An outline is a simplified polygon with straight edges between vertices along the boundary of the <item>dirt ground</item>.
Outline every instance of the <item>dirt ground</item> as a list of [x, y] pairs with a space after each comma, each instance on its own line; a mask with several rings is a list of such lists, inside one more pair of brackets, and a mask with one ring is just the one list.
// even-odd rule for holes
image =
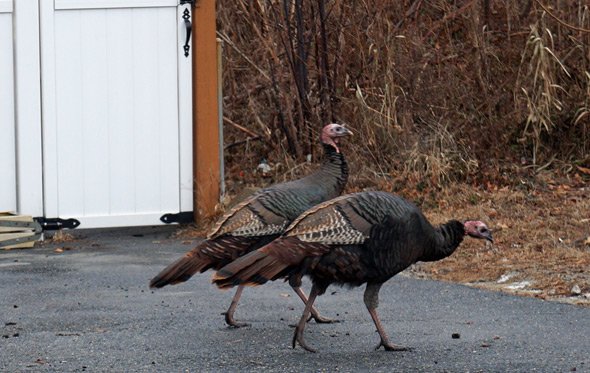
[[480, 287], [524, 295], [590, 306], [590, 187], [580, 179], [555, 182], [549, 177], [543, 187], [502, 188], [485, 192], [471, 186], [457, 185], [442, 193], [438, 198], [438, 206], [431, 209], [423, 208], [433, 223], [440, 223], [452, 217], [462, 219], [479, 219], [488, 222], [493, 231], [495, 241], [493, 245], [474, 240], [465, 240], [461, 247], [450, 257], [438, 262], [417, 264], [410, 270], [414, 275], [467, 284], [471, 286]]

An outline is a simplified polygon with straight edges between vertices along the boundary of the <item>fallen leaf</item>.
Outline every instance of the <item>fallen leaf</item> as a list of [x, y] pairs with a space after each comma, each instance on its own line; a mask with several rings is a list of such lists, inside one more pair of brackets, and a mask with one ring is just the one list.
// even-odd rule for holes
[[58, 248], [53, 251], [57, 253], [62, 253], [64, 251], [63, 248]]
[[590, 169], [585, 167], [580, 166], [576, 166], [579, 171], [585, 174], [590, 175]]

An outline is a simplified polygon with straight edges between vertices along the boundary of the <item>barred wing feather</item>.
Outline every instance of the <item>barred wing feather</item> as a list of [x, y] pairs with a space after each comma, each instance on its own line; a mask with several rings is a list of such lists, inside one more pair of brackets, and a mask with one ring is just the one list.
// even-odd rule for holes
[[208, 236], [208, 240], [226, 234], [234, 236], [242, 236], [246, 237], [270, 235], [282, 233], [287, 225], [289, 220], [268, 209], [261, 204], [260, 197], [260, 193], [257, 193], [238, 204], [222, 217]]
[[409, 212], [418, 211], [414, 205], [400, 198], [384, 192], [367, 192], [363, 193], [355, 193], [341, 196], [320, 204], [306, 211], [287, 228], [284, 236], [295, 237], [304, 242], [313, 242], [334, 245], [351, 245], [365, 243], [370, 236], [372, 227], [381, 222], [385, 216], [389, 215], [402, 217]]

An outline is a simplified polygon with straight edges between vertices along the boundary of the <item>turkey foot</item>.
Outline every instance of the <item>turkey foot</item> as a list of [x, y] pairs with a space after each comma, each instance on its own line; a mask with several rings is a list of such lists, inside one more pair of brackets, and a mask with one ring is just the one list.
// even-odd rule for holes
[[[322, 324], [323, 323], [337, 323], [341, 321], [333, 319], [332, 319], [321, 316], [318, 310], [313, 306], [312, 306], [310, 311], [311, 315], [307, 320], [308, 323], [311, 319], [314, 319], [316, 323]], [[308, 299], [307, 297], [301, 289], [300, 287], [293, 287], [293, 289], [300, 298], [304, 303], [305, 304], [307, 304]]]
[[299, 325], [295, 328], [295, 332], [292, 341], [292, 347], [295, 348], [298, 342], [306, 351], [316, 353], [317, 351], [318, 350], [312, 348], [307, 345], [303, 337], [303, 332], [304, 328], [300, 328]]
[[313, 304], [318, 294], [318, 288], [314, 285], [311, 290], [309, 298], [306, 303], [305, 309], [297, 326], [295, 329], [292, 341], [292, 347], [295, 348], [298, 342], [306, 351], [312, 352], [317, 352], [316, 350], [308, 346], [305, 341], [303, 337], [303, 333], [305, 328], [306, 323], [310, 316], [311, 310], [313, 308]]
[[243, 327], [250, 326], [250, 324], [246, 323], [237, 322], [233, 316], [238, 303], [242, 293], [244, 286], [240, 285], [238, 287], [230, 305], [230, 306], [226, 312], [222, 313], [225, 317], [225, 321], [228, 326], [234, 328], [238, 328]]
[[380, 349], [382, 347], [387, 351], [412, 351], [412, 349], [411, 348], [399, 345], [392, 344], [388, 341], [385, 341], [381, 340], [379, 344], [376, 346], [374, 350], [376, 351]]
[[223, 315], [225, 315], [225, 321], [227, 325], [231, 328], [238, 328], [250, 326], [251, 324], [248, 323], [238, 322], [233, 318], [233, 313], [231, 314], [228, 312], [224, 312]]
[[338, 323], [341, 321], [340, 320], [328, 318], [321, 316], [315, 307], [313, 307], [311, 311], [311, 315], [309, 320], [313, 319], [316, 323], [321, 324], [325, 324]]
[[408, 351], [411, 350], [407, 347], [396, 345], [389, 342], [389, 339], [384, 329], [383, 328], [378, 315], [376, 309], [378, 305], [378, 296], [382, 283], [368, 283], [365, 290], [364, 296], [364, 300], [365, 304], [376, 327], [380, 337], [380, 342], [375, 349], [376, 350], [383, 346], [386, 351]]

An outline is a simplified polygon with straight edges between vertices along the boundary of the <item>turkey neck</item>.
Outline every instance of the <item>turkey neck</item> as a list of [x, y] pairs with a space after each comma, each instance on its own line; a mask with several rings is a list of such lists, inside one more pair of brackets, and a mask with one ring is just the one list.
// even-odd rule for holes
[[464, 224], [456, 220], [452, 220], [444, 224], [434, 228], [434, 236], [427, 247], [423, 256], [418, 260], [425, 261], [436, 261], [447, 257], [451, 255], [461, 243], [463, 240], [465, 235]]
[[336, 195], [340, 195], [343, 191], [347, 182], [349, 172], [347, 163], [344, 156], [341, 152], [337, 152], [333, 146], [326, 144], [322, 144], [324, 151], [324, 157], [320, 169], [313, 176], [317, 175], [318, 177], [322, 177], [322, 180], [328, 180], [324, 179], [326, 174], [333, 177], [329, 180], [335, 180], [335, 186]]

